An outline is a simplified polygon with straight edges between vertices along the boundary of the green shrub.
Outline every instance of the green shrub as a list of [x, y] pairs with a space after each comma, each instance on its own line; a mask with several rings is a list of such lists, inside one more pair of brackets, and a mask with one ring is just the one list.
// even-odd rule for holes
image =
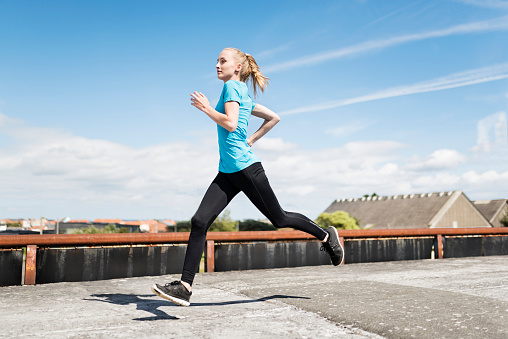
[[358, 226], [358, 221], [354, 218], [348, 213], [344, 211], [335, 211], [337, 212], [330, 213], [324, 212], [320, 214], [316, 220], [316, 223], [323, 228], [327, 228], [327, 227], [331, 226], [335, 227], [339, 229], [345, 229], [349, 230], [360, 229], [359, 224]]
[[111, 223], [107, 225], [102, 229], [97, 228], [93, 225], [87, 228], [77, 230], [73, 233], [78, 234], [95, 234], [116, 233], [129, 233], [130, 229], [127, 227], [118, 227], [114, 224]]
[[212, 224], [209, 230], [212, 231], [237, 231], [237, 222], [231, 219], [230, 215], [230, 211], [226, 208], [223, 213], [216, 218], [216, 219]]
[[501, 225], [505, 227], [508, 227], [508, 212], [506, 212], [502, 219], [500, 221]]
[[276, 230], [276, 227], [275, 227], [271, 224], [251, 219], [245, 219], [247, 220], [240, 221], [239, 224], [239, 230], [242, 231], [271, 231]]

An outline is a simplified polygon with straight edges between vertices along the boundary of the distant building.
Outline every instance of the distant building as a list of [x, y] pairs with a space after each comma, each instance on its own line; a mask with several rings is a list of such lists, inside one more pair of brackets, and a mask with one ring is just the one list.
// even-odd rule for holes
[[498, 199], [496, 200], [482, 200], [472, 201], [477, 208], [489, 221], [494, 227], [503, 227], [500, 221], [504, 216], [508, 214], [508, 199]]
[[123, 228], [128, 229], [129, 233], [136, 233], [140, 231], [139, 223], [131, 223], [127, 224], [119, 219], [97, 219], [92, 222], [85, 220], [71, 220], [67, 222], [63, 222], [59, 223], [59, 234], [71, 234], [81, 230], [89, 228], [93, 226], [98, 229], [101, 230], [110, 224], [114, 225], [118, 228]]
[[335, 200], [324, 212], [332, 213], [339, 210], [347, 212], [359, 221], [359, 225], [363, 228], [386, 229], [419, 228], [470, 227], [492, 227], [488, 220], [466, 196], [462, 191], [453, 191], [449, 192], [412, 194], [389, 196], [380, 196]]
[[95, 224], [95, 223], [102, 224], [119, 224], [123, 222], [123, 220], [121, 219], [96, 219], [92, 222]]
[[155, 233], [166, 232], [170, 230], [176, 231], [176, 222], [172, 220], [167, 219], [161, 220], [151, 219], [153, 220], [145, 220], [135, 221], [140, 227], [141, 232]]
[[79, 230], [89, 228], [93, 225], [92, 224], [91, 222], [87, 220], [71, 220], [67, 222], [63, 222], [59, 223], [59, 234], [70, 234], [74, 233]]

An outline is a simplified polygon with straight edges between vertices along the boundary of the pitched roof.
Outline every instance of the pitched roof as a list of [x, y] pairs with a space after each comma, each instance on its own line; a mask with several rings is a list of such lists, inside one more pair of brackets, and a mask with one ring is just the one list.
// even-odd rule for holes
[[[460, 191], [445, 192], [416, 194], [375, 197], [368, 197], [352, 199], [339, 199], [334, 202], [324, 211], [330, 213], [340, 210], [345, 211], [358, 220], [361, 227], [386, 228], [417, 228], [440, 227], [452, 227], [452, 222], [456, 224], [455, 219], [457, 219], [454, 213], [448, 213], [453, 209], [457, 209], [457, 204], [461, 208], [466, 210], [474, 220], [475, 226], [491, 226], [488, 222], [478, 211], [465, 195]], [[461, 227], [470, 226], [461, 219], [459, 223]]]
[[62, 221], [62, 223], [90, 223], [90, 221], [89, 220], [81, 219], [72, 219], [68, 221]]
[[92, 222], [97, 223], [117, 223], [119, 224], [123, 222], [123, 220], [119, 219], [96, 219]]
[[474, 204], [481, 213], [493, 224], [504, 215], [503, 212], [506, 209], [508, 209], [508, 199], [497, 199], [495, 200], [481, 200], [473, 201]]

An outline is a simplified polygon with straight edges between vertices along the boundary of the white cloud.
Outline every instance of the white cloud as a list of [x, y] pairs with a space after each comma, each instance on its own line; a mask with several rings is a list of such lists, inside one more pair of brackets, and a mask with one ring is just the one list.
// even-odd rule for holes
[[338, 196], [356, 196], [375, 191], [402, 190], [405, 184], [403, 180], [398, 180], [403, 172], [394, 161], [399, 157], [398, 152], [407, 146], [393, 141], [375, 141], [373, 142], [352, 142], [336, 148], [328, 148], [317, 150], [308, 150], [301, 147], [297, 147], [288, 152], [271, 153], [257, 152], [263, 163], [270, 181], [283, 207], [306, 213], [312, 218], [316, 217], [321, 212]]
[[331, 60], [337, 59], [374, 50], [377, 50], [401, 44], [433, 38], [438, 38], [447, 36], [492, 31], [503, 31], [508, 29], [508, 16], [500, 18], [458, 25], [444, 29], [405, 35], [384, 39], [373, 40], [332, 51], [310, 55], [285, 62], [266, 67], [262, 70], [267, 74], [316, 64]]
[[464, 173], [461, 178], [461, 186], [469, 197], [474, 196], [474, 199], [506, 199], [508, 196], [508, 171], [503, 171], [489, 170], [482, 172], [472, 170]]
[[13, 125], [21, 123], [20, 121], [9, 117], [1, 113], [0, 114], [0, 128], [8, 126], [13, 126]]
[[472, 151], [476, 153], [484, 153], [497, 152], [501, 150], [508, 150], [508, 131], [507, 116], [506, 112], [498, 112], [481, 119], [477, 124], [477, 145], [473, 147]]
[[[508, 175], [508, 171], [500, 173], [494, 170], [490, 170], [482, 173], [478, 173], [475, 171], [469, 171], [465, 173], [462, 178], [467, 184], [478, 185], [482, 185], [497, 184], [501, 182], [508, 183]], [[508, 187], [508, 184], [506, 184], [503, 186]]]
[[466, 160], [466, 157], [455, 150], [447, 149], [440, 149], [435, 151], [430, 155], [424, 159], [420, 159], [420, 157], [415, 157], [407, 167], [408, 170], [423, 171], [432, 171], [448, 169], [452, 169], [457, 167]]
[[263, 138], [256, 142], [254, 147], [259, 150], [264, 151], [274, 151], [272, 152], [287, 151], [296, 148], [296, 144], [288, 142], [282, 140], [282, 138], [277, 138], [263, 137]]
[[294, 186], [289, 186], [283, 190], [285, 192], [292, 195], [296, 195], [302, 197], [306, 196], [316, 190], [316, 187], [313, 185], [292, 185]]
[[461, 178], [459, 176], [445, 172], [432, 175], [424, 175], [415, 177], [413, 181], [411, 182], [414, 192], [428, 192], [447, 191], [454, 190], [458, 189]]
[[302, 107], [286, 111], [280, 112], [280, 115], [286, 115], [324, 110], [365, 102], [419, 93], [436, 91], [500, 80], [508, 78], [508, 63], [504, 63], [488, 67], [475, 69], [457, 73], [431, 80], [410, 85], [399, 86], [386, 89], [366, 95], [340, 100], [329, 101]]
[[[197, 139], [194, 143], [179, 143], [163, 144], [137, 149], [104, 140], [94, 140], [76, 136], [53, 129], [38, 128], [17, 124], [3, 124], [0, 133], [8, 134], [16, 139], [15, 146], [0, 147], [0, 181], [2, 205], [9, 207], [1, 213], [8, 212], [26, 216], [43, 215], [69, 215], [86, 218], [103, 216], [112, 217], [121, 212], [123, 217], [188, 216], [199, 202], [199, 197], [216, 174], [218, 159], [215, 145]], [[65, 206], [53, 206], [49, 201], [56, 201], [60, 205], [69, 205], [65, 214]], [[5, 115], [1, 120], [6, 122]], [[39, 207], [45, 204], [45, 208]]]
[[[168, 217], [175, 219], [189, 219], [196, 209], [207, 187], [217, 172], [217, 145], [206, 140], [195, 139], [191, 142], [167, 143], [137, 149], [109, 141], [88, 139], [53, 129], [34, 128], [18, 123], [2, 124], [0, 133], [12, 135], [16, 142], [8, 146], [0, 146], [0, 201], [3, 217], [51, 217], [94, 218], [99, 217], [138, 218]], [[336, 198], [358, 197], [374, 192], [383, 195], [462, 189], [469, 195], [495, 198], [508, 190], [508, 172], [461, 170], [468, 163], [461, 154], [453, 150], [437, 150], [417, 164], [418, 171], [402, 165], [408, 162], [401, 152], [407, 152], [407, 145], [388, 140], [346, 143], [342, 146], [313, 150], [276, 138], [265, 138], [265, 147], [254, 147], [255, 151], [262, 160], [271, 184], [282, 206], [288, 210], [299, 211], [314, 219]], [[247, 199], [240, 195], [230, 206], [233, 218], [264, 218]], [[4, 115], [2, 121], [7, 121]]]
[[481, 172], [472, 170], [457, 174], [450, 173], [446, 171], [439, 172], [432, 175], [424, 173], [415, 177], [411, 182], [411, 192], [415, 193], [422, 192], [432, 192], [458, 190], [464, 191], [469, 198], [474, 200], [479, 199], [493, 199], [506, 198], [508, 190], [508, 171], [503, 172], [492, 170]]
[[326, 133], [329, 134], [333, 135], [337, 137], [343, 138], [353, 134], [369, 127], [374, 124], [372, 123], [374, 122], [359, 121], [355, 121], [327, 130]]

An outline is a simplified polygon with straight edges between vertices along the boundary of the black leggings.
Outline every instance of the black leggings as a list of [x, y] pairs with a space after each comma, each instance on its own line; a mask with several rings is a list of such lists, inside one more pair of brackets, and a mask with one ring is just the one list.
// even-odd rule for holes
[[291, 227], [308, 233], [323, 241], [327, 234], [324, 230], [308, 218], [301, 214], [292, 212], [287, 212], [282, 209], [269, 183], [262, 165], [258, 162], [238, 172], [228, 174], [219, 172], [205, 194], [197, 211], [191, 220], [191, 232], [186, 253], [181, 280], [192, 285], [195, 274], [198, 270], [205, 244], [207, 230], [217, 217], [229, 203], [240, 191], [244, 192], [249, 199], [272, 223], [277, 228]]

